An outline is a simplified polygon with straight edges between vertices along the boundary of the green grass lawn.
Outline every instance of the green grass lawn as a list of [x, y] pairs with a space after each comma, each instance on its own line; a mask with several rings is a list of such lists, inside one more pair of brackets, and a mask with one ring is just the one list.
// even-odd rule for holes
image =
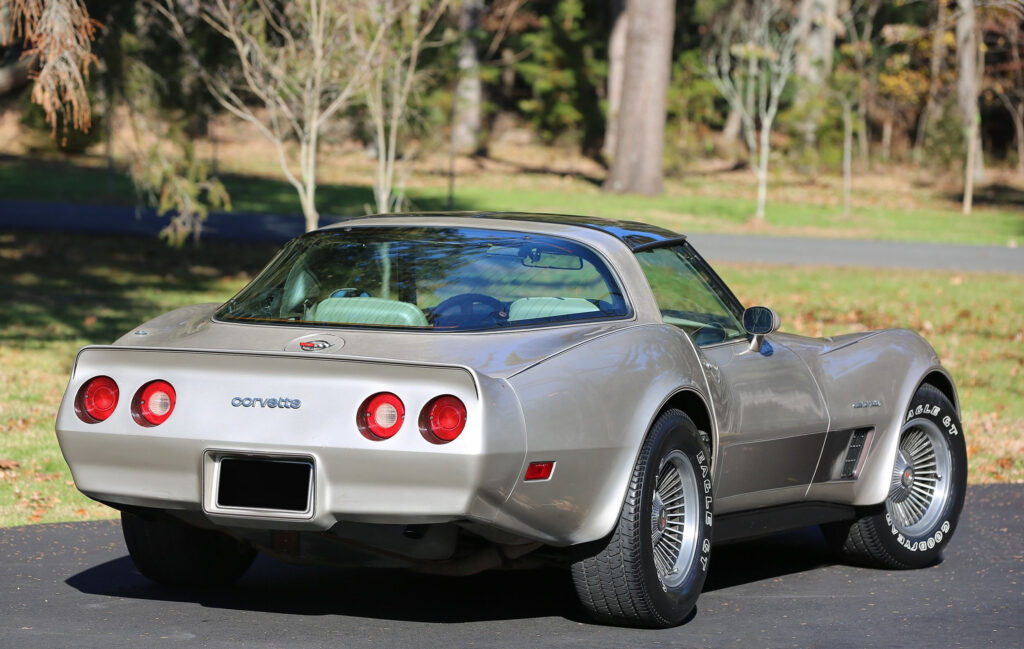
[[[0, 231], [0, 421], [0, 526], [112, 516], [112, 511], [88, 500], [76, 492], [56, 442], [52, 423], [78, 347], [91, 343], [109, 343], [138, 323], [167, 310], [192, 303], [222, 301], [239, 289], [273, 254], [273, 246], [204, 241], [202, 247], [171, 250], [158, 241], [126, 237]], [[784, 330], [815, 335], [902, 325], [919, 331], [931, 341], [957, 380], [963, 403], [973, 482], [1024, 481], [1024, 331], [1024, 276], [808, 268], [728, 266], [719, 269], [744, 302], [773, 305], [782, 317]]]
[[[818, 182], [801, 182], [779, 177], [773, 184], [773, 194], [767, 208], [767, 225], [754, 229], [758, 234], [845, 237], [873, 239], [1005, 245], [1010, 242], [1024, 242], [1024, 191], [998, 186], [979, 190], [977, 211], [968, 218], [960, 214], [957, 197], [919, 187], [910, 198], [901, 189], [864, 187], [855, 192], [854, 208], [849, 218], [844, 218], [837, 200], [836, 178], [825, 178]], [[463, 210], [529, 211], [576, 214], [646, 221], [683, 232], [748, 232], [755, 204], [750, 174], [690, 177], [668, 181], [664, 195], [655, 197], [612, 195], [602, 193], [594, 178], [548, 173], [510, 173], [480, 172], [458, 177], [453, 208]], [[136, 197], [128, 178], [96, 167], [10, 158], [0, 160], [0, 198], [84, 203], [135, 205]], [[222, 174], [236, 212], [297, 214], [301, 213], [293, 187], [276, 177]], [[372, 210], [373, 194], [368, 184], [322, 183], [317, 192], [321, 215], [364, 214]], [[434, 173], [411, 176], [408, 192], [410, 210], [441, 210], [447, 208], [447, 181]]]

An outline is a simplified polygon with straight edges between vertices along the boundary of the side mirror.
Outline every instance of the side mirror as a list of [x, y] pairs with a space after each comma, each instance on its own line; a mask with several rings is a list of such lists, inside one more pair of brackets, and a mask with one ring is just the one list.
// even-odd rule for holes
[[764, 336], [777, 330], [781, 324], [778, 314], [768, 307], [760, 306], [754, 306], [744, 310], [742, 321], [745, 331], [752, 336], [750, 351], [763, 352]]

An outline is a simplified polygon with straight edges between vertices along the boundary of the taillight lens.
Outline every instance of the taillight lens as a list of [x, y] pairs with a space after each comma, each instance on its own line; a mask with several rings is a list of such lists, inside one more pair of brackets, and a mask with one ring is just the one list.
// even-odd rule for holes
[[156, 380], [143, 385], [136, 393], [132, 402], [132, 415], [136, 422], [143, 426], [150, 427], [159, 425], [168, 419], [174, 410], [176, 399], [175, 389], [168, 382], [161, 380]]
[[403, 403], [396, 395], [389, 393], [378, 393], [365, 400], [357, 413], [357, 425], [361, 433], [369, 439], [376, 440], [388, 439], [397, 433], [401, 427], [404, 420], [405, 411]]
[[91, 379], [82, 385], [76, 397], [75, 404], [76, 413], [81, 420], [87, 423], [98, 423], [107, 419], [114, 411], [118, 402], [119, 390], [115, 381], [108, 376], [99, 376]]
[[439, 444], [451, 442], [458, 437], [465, 428], [467, 416], [467, 411], [463, 402], [456, 397], [449, 395], [443, 395], [431, 400], [424, 408], [421, 413], [419, 424], [421, 432], [427, 440]]

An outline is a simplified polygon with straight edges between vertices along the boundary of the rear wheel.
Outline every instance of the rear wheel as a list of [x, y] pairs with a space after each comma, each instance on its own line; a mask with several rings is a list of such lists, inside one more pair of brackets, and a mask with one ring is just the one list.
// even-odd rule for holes
[[635, 626], [667, 627], [679, 624], [692, 612], [706, 577], [711, 546], [710, 542], [712, 502], [709, 458], [693, 422], [680, 410], [668, 410], [657, 419], [645, 441], [634, 469], [617, 526], [611, 537], [598, 553], [573, 564], [572, 574], [579, 597], [590, 615], [600, 622]]
[[123, 535], [130, 555], [138, 570], [146, 577], [164, 585], [189, 587], [222, 585], [234, 582], [250, 567], [257, 553], [249, 544], [217, 531], [198, 528], [162, 513], [144, 514], [123, 511], [121, 515]]
[[856, 563], [896, 569], [923, 567], [935, 561], [955, 531], [965, 496], [967, 470], [966, 449], [960, 422], [951, 403], [938, 389], [926, 384], [920, 388], [911, 403], [902, 428], [888, 495], [883, 506], [878, 510], [851, 523], [835, 524], [825, 528], [826, 535], [846, 559]]

